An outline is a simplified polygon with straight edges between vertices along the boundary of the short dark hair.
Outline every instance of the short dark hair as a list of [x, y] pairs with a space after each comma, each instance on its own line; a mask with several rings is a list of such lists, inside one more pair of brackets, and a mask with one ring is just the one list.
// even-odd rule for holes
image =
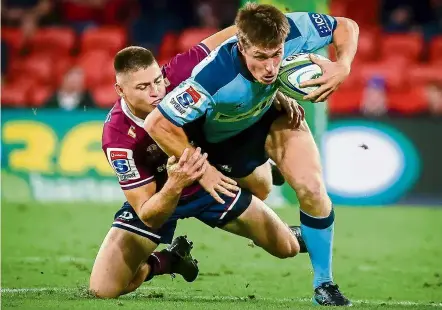
[[153, 64], [156, 61], [154, 56], [151, 51], [145, 48], [136, 46], [131, 46], [123, 49], [119, 51], [116, 55], [114, 59], [114, 68], [116, 73], [123, 73], [131, 71], [136, 71], [142, 68], [146, 68]]
[[244, 7], [240, 9], [236, 17], [235, 22], [238, 29], [238, 38], [240, 43], [245, 47], [253, 45], [265, 48], [274, 48], [278, 45], [284, 42], [289, 32], [290, 28], [287, 18], [282, 12], [272, 5], [252, 3], [248, 2]]

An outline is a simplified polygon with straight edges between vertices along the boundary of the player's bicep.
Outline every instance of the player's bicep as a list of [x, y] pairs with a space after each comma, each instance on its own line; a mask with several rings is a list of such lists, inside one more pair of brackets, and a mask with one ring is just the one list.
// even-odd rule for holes
[[143, 158], [138, 158], [134, 151], [130, 148], [107, 146], [109, 147], [105, 147], [105, 151], [108, 162], [114, 171], [118, 179], [120, 185], [123, 190], [128, 190], [143, 186], [152, 182], [155, 181], [154, 175], [145, 164]]
[[170, 93], [166, 95], [158, 106], [159, 111], [163, 114], [163, 116], [175, 125], [180, 127], [187, 123], [191, 122], [205, 115], [206, 111], [210, 108], [213, 103], [213, 100], [209, 93], [203, 89], [204, 88], [190, 78], [182, 83]]
[[230, 26], [220, 31], [205, 39], [200, 43], [203, 43], [211, 52], [219, 46], [225, 41], [235, 35], [237, 31], [237, 27], [235, 26]]
[[[317, 13], [295, 12], [286, 14], [291, 22], [291, 27], [296, 27], [296, 30], [300, 32], [302, 43], [301, 50], [304, 51], [311, 52], [319, 49], [331, 43], [333, 37], [333, 33], [337, 26], [337, 21], [333, 16]], [[290, 46], [290, 40], [286, 43]]]
[[123, 190], [127, 200], [129, 203], [134, 209], [137, 214], [140, 214], [141, 209], [142, 205], [152, 197], [156, 192], [156, 183], [155, 181], [132, 189], [127, 190]]

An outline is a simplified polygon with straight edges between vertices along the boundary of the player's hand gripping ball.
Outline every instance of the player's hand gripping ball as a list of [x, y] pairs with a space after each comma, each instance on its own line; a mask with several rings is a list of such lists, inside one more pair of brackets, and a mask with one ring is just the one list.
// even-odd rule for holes
[[[282, 61], [281, 67], [277, 79], [280, 86], [279, 90], [286, 95], [297, 100], [303, 100], [303, 97], [318, 89], [319, 86], [313, 86], [302, 88], [299, 86], [303, 82], [321, 77], [323, 73], [321, 68], [316, 64], [312, 62], [309, 56], [309, 53], [301, 53], [289, 56]], [[321, 59], [329, 61], [330, 60], [320, 55], [314, 54], [316, 56]]]

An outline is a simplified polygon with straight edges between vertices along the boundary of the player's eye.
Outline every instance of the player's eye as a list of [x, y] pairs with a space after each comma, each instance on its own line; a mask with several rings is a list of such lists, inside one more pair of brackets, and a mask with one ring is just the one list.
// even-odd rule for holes
[[266, 58], [266, 56], [262, 55], [257, 55], [259, 56], [255, 56], [255, 59], [261, 60], [265, 60]]
[[138, 86], [137, 89], [141, 90], [145, 90], [146, 88], [146, 86], [144, 85], [140, 85], [142, 86]]
[[157, 85], [160, 85], [163, 79], [161, 78], [159, 78], [159, 79], [155, 81], [156, 86]]

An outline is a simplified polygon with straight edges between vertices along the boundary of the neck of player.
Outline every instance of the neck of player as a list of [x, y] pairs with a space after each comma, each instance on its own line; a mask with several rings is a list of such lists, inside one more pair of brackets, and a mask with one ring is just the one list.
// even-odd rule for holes
[[146, 118], [149, 113], [149, 112], [144, 111], [134, 108], [130, 103], [126, 102], [127, 105], [129, 109], [132, 113], [135, 116], [143, 120]]

